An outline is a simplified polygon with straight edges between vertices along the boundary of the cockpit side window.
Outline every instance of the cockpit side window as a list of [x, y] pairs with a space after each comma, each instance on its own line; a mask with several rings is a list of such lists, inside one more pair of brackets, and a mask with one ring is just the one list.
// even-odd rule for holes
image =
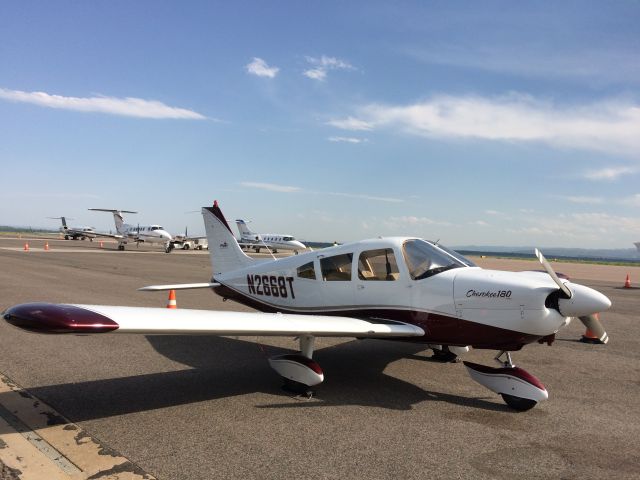
[[423, 240], [416, 239], [406, 241], [403, 246], [403, 252], [408, 270], [412, 279], [417, 280], [424, 279], [450, 269], [464, 267], [467, 265], [429, 243]]
[[315, 280], [316, 278], [315, 270], [314, 266], [314, 262], [309, 262], [297, 268], [297, 276], [300, 278], [312, 279]]
[[337, 255], [329, 257], [321, 258], [320, 262], [323, 280], [326, 281], [351, 281], [351, 275], [353, 254], [349, 253], [347, 254]]
[[365, 281], [394, 281], [398, 279], [399, 275], [398, 266], [392, 249], [376, 249], [362, 252], [359, 257], [358, 266], [358, 279]]

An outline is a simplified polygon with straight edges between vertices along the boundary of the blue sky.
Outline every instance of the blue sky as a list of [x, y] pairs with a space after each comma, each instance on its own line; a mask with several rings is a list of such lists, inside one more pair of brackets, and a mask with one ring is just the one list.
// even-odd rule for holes
[[349, 241], [372, 236], [406, 234], [441, 240], [444, 244], [626, 248], [640, 239], [640, 11], [639, 2], [406, 2], [159, 2], [155, 1], [37, 2], [3, 2], [0, 17], [0, 157], [3, 185], [0, 195], [0, 224], [58, 226], [44, 217], [66, 215], [77, 224], [113, 229], [111, 217], [86, 208], [122, 208], [141, 212], [127, 218], [132, 223], [160, 223], [174, 233], [203, 231], [200, 215], [189, 212], [218, 199], [228, 219], [245, 218], [257, 231], [290, 233], [304, 240]]

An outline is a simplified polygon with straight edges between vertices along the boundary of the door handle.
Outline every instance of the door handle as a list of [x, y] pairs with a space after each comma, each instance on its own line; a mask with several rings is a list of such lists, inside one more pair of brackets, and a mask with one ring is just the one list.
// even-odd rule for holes
[[359, 285], [361, 284], [357, 285], [357, 289], [362, 290], [366, 287], [363, 285]]

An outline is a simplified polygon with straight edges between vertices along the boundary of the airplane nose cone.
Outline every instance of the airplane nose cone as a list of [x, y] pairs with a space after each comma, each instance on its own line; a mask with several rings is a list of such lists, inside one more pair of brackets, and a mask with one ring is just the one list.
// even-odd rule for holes
[[558, 305], [561, 314], [566, 317], [580, 317], [602, 312], [608, 310], [611, 306], [611, 302], [609, 298], [603, 294], [591, 288], [582, 285], [569, 283], [568, 285], [572, 293], [571, 299], [559, 299]]

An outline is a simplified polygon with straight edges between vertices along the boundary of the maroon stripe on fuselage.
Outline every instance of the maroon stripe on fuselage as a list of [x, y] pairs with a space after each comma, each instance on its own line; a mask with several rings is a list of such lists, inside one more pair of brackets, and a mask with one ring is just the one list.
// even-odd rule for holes
[[398, 321], [417, 326], [425, 330], [425, 335], [421, 337], [394, 338], [393, 340], [460, 346], [471, 346], [477, 349], [486, 349], [512, 351], [520, 350], [524, 345], [538, 341], [542, 336], [529, 334], [487, 325], [445, 315], [408, 309], [384, 308], [356, 308], [304, 311], [289, 309], [260, 302], [245, 294], [223, 285], [212, 288], [214, 292], [224, 298], [233, 300], [263, 312], [319, 315], [352, 317], [371, 321], [375, 324], [377, 318]]
[[17, 327], [31, 332], [52, 334], [73, 333], [78, 334], [103, 333], [116, 330], [119, 326], [116, 322], [105, 316], [84, 308], [63, 304], [37, 303], [28, 303], [11, 307], [4, 312], [3, 317], [8, 323]]

